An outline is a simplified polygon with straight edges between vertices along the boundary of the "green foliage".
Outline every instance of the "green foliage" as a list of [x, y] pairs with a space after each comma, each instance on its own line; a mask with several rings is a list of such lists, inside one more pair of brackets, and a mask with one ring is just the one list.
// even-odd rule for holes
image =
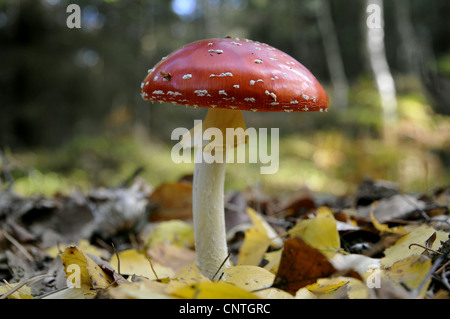
[[446, 54], [444, 55], [436, 61], [436, 65], [439, 72], [444, 75], [446, 76], [450, 76], [450, 54]]
[[118, 186], [134, 173], [140, 167], [145, 168], [141, 175], [150, 183], [156, 185], [168, 180], [173, 180], [188, 172], [185, 167], [175, 166], [170, 160], [170, 149], [166, 146], [157, 143], [141, 140], [132, 136], [123, 137], [115, 136], [99, 136], [95, 137], [79, 136], [70, 141], [62, 147], [53, 151], [41, 150], [36, 153], [20, 154], [20, 158], [24, 167], [35, 167], [28, 175], [23, 172], [15, 172], [19, 177], [15, 183], [17, 190], [28, 194], [37, 192], [49, 194], [54, 191], [65, 192], [70, 191], [75, 186], [85, 190], [100, 186], [111, 187]]

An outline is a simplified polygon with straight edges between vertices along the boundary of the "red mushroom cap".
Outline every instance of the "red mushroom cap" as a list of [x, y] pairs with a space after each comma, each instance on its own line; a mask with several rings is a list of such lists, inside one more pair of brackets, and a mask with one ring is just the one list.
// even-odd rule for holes
[[229, 38], [214, 38], [191, 43], [175, 51], [163, 59], [153, 68], [149, 72], [142, 84], [142, 96], [145, 100], [167, 102], [196, 107], [212, 107], [265, 112], [290, 111], [323, 111], [327, 109], [328, 103], [328, 97], [324, 89], [307, 68], [287, 54], [266, 44], [245, 39]]

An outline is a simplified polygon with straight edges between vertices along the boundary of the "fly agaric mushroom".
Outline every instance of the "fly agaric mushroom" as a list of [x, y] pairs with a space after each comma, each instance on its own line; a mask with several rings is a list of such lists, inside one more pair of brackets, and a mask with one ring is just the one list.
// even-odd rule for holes
[[[266, 44], [244, 39], [227, 37], [202, 40], [187, 45], [175, 51], [163, 59], [150, 70], [141, 85], [143, 99], [151, 101], [169, 102], [194, 107], [209, 107], [203, 126], [203, 130], [212, 127], [219, 128], [223, 131], [227, 128], [245, 128], [245, 123], [241, 111], [268, 112], [327, 111], [328, 99], [326, 92], [307, 68], [287, 54]], [[202, 273], [211, 279], [224, 267], [228, 267], [226, 261], [228, 253], [227, 248], [223, 199], [226, 161], [208, 163], [196, 160], [193, 181], [193, 213], [196, 259], [196, 263]], [[234, 141], [225, 142], [234, 146]], [[216, 147], [215, 151], [221, 150]]]

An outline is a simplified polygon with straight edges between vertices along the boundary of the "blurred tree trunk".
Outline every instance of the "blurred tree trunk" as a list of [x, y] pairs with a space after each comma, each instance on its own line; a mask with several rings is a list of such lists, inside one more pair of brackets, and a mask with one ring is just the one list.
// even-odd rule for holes
[[337, 34], [335, 30], [335, 26], [332, 18], [329, 0], [319, 0], [317, 3], [317, 20], [323, 43], [327, 62], [333, 89], [333, 103], [335, 107], [340, 109], [348, 107], [348, 82], [345, 71], [338, 40]]
[[[138, 28], [139, 36], [136, 38], [141, 41], [145, 34], [153, 39], [155, 38], [154, 18], [156, 14], [155, 13], [153, 1], [150, 0], [145, 3], [141, 2], [136, 3], [139, 8]], [[137, 132], [146, 131], [144, 135], [151, 133], [152, 129], [151, 124], [152, 108], [148, 106], [148, 103], [143, 103], [142, 98], [140, 94], [135, 94], [134, 97], [134, 127]], [[149, 68], [143, 61], [143, 56], [142, 49], [137, 50], [138, 54], [136, 58], [136, 74], [138, 74], [137, 78], [145, 76], [145, 72], [142, 71]]]
[[383, 137], [387, 140], [395, 141], [394, 130], [394, 126], [397, 121], [397, 107], [396, 90], [394, 80], [390, 71], [385, 52], [384, 37], [383, 1], [384, 0], [366, 0], [366, 7], [366, 45], [370, 64], [380, 96], [383, 110], [382, 118], [383, 130]]
[[425, 94], [430, 101], [435, 111], [442, 114], [450, 115], [450, 96], [448, 93], [450, 90], [450, 82], [447, 78], [439, 76], [436, 65], [436, 60], [429, 32], [422, 31], [422, 34], [418, 36], [415, 33], [411, 19], [410, 0], [394, 1], [395, 14], [397, 26], [401, 41], [401, 56], [406, 58], [405, 61], [408, 71], [420, 80]]
[[417, 42], [415, 37], [413, 28], [410, 17], [410, 5], [409, 0], [404, 0], [400, 1], [394, 1], [395, 19], [400, 37], [401, 41], [401, 56], [406, 58], [404, 60], [399, 62], [405, 64], [409, 72], [415, 75], [420, 76], [420, 64], [418, 63], [418, 59]]

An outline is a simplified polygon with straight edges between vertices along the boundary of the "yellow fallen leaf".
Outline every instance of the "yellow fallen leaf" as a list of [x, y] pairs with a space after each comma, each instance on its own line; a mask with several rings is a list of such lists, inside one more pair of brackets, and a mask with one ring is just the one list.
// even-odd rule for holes
[[264, 219], [260, 214], [250, 207], [247, 207], [246, 212], [249, 216], [255, 228], [261, 233], [266, 235], [270, 240], [270, 245], [275, 248], [279, 248], [282, 247], [283, 243], [282, 239], [280, 238], [276, 232]]
[[294, 299], [294, 296], [280, 289], [271, 287], [271, 288], [260, 290], [262, 291], [257, 291], [253, 292], [254, 294], [260, 298], [265, 299]]
[[74, 246], [65, 249], [63, 253], [60, 256], [63, 263], [70, 292], [69, 295], [75, 298], [92, 298], [95, 294], [95, 289], [104, 288], [108, 287], [113, 281], [93, 260]]
[[184, 286], [173, 292], [174, 296], [179, 298], [196, 299], [259, 299], [256, 295], [234, 285], [223, 281], [219, 281], [217, 282], [203, 282], [196, 284], [192, 285]]
[[372, 210], [369, 215], [372, 222], [372, 223], [377, 230], [381, 232], [386, 232], [398, 234], [402, 235], [407, 233], [407, 230], [402, 226], [390, 228], [386, 224], [382, 224], [376, 220], [376, 219], [373, 214], [373, 210]]
[[[31, 288], [26, 285], [22, 286], [18, 290], [11, 294], [6, 298], [10, 299], [33, 299]], [[10, 290], [15, 288], [20, 283], [13, 283], [11, 284], [4, 280], [5, 284], [4, 285], [0, 285], [0, 296], [1, 296], [9, 292]]]
[[243, 243], [239, 250], [237, 265], [259, 265], [265, 254], [270, 246], [277, 248], [281, 247], [283, 243], [282, 239], [278, 235], [275, 231], [264, 219], [264, 218], [253, 209], [248, 207], [246, 211], [252, 222], [253, 226], [246, 231]]
[[[369, 294], [367, 286], [364, 283], [357, 279], [350, 277], [336, 277], [334, 278], [322, 278], [318, 279], [316, 283], [306, 286], [307, 289], [319, 298], [327, 298], [336, 299], [340, 297], [345, 297], [351, 299], [367, 299]], [[343, 292], [338, 291], [340, 288], [345, 289]]]
[[[107, 258], [105, 251], [98, 248], [92, 245], [91, 245], [89, 241], [85, 239], [80, 239], [77, 244], [73, 245], [68, 245], [64, 247], [64, 249], [71, 246], [75, 246], [81, 251], [86, 254], [88, 254], [98, 256], [103, 258]], [[52, 247], [47, 249], [46, 248], [46, 253], [52, 257], [53, 258], [55, 258], [61, 253], [59, 244]]]
[[294, 297], [296, 299], [318, 299], [318, 297], [313, 293], [305, 287], [301, 287], [296, 293]]
[[252, 227], [246, 231], [243, 243], [239, 250], [238, 257], [237, 265], [258, 265], [261, 261], [270, 245], [270, 240], [265, 233], [261, 233], [257, 228]]
[[223, 281], [236, 285], [236, 286], [249, 291], [270, 287], [272, 285], [275, 275], [268, 271], [260, 267], [251, 265], [242, 265], [228, 268], [224, 270], [224, 274], [222, 278]]
[[[424, 256], [416, 255], [412, 255], [397, 261], [391, 266], [384, 269], [382, 273], [382, 277], [389, 281], [394, 283], [397, 285], [402, 286], [406, 285], [411, 290], [415, 290], [420, 288], [420, 286], [425, 279], [432, 266], [431, 259]], [[431, 277], [430, 277], [417, 295], [419, 298], [423, 298], [431, 281]]]
[[150, 280], [144, 277], [138, 277], [132, 282], [122, 282], [118, 285], [114, 287], [109, 288], [108, 292], [108, 296], [114, 299], [168, 299], [172, 298], [166, 292], [167, 285], [154, 280]]
[[209, 282], [210, 280], [201, 273], [198, 267], [194, 264], [193, 264], [186, 267], [176, 274], [176, 277], [169, 282], [167, 286], [167, 293], [171, 294], [183, 287], [192, 285], [196, 285], [203, 282]]
[[[157, 279], [170, 278], [175, 275], [173, 270], [167, 267], [165, 267], [154, 261], [151, 261], [151, 265], [148, 258], [143, 254], [134, 249], [130, 249], [119, 252], [120, 268], [120, 274], [143, 276], [147, 278], [152, 280]], [[114, 254], [111, 258], [109, 262], [113, 268], [117, 271], [119, 271], [119, 265], [118, 260], [116, 255]]]
[[426, 250], [415, 245], [411, 246], [409, 245], [413, 244], [417, 244], [424, 245], [433, 233], [436, 232], [436, 238], [434, 242], [430, 248], [434, 250], [438, 250], [441, 246], [441, 242], [447, 241], [449, 237], [448, 233], [441, 231], [437, 231], [432, 227], [425, 224], [415, 228], [405, 235], [400, 238], [394, 245], [388, 248], [384, 252], [384, 257], [380, 260], [383, 267], [388, 267], [394, 264], [395, 262], [403, 259], [413, 255], [420, 255]]
[[222, 280], [253, 293], [260, 298], [273, 299], [289, 299], [294, 298], [290, 294], [279, 289], [271, 287], [275, 276], [274, 274], [263, 268], [257, 266], [247, 265], [243, 265], [241, 266], [236, 266], [225, 269]]
[[335, 218], [330, 210], [326, 207], [319, 207], [317, 210], [317, 215], [311, 219], [301, 220], [289, 231], [289, 235], [302, 237], [307, 244], [317, 249], [328, 258], [331, 258], [340, 248], [340, 239]]
[[265, 253], [264, 258], [267, 262], [268, 263], [263, 266], [263, 268], [269, 271], [274, 274], [276, 274], [278, 269], [279, 264], [281, 259], [282, 252], [282, 248], [278, 250]]
[[348, 280], [336, 280], [336, 278], [329, 279], [327, 278], [322, 278], [317, 280], [317, 282], [306, 286], [306, 288], [317, 296], [319, 297], [326, 294], [331, 295], [339, 289], [348, 283]]
[[169, 243], [175, 245], [189, 248], [194, 246], [194, 235], [193, 226], [190, 224], [181, 220], [172, 220], [159, 223], [157, 226], [150, 231], [145, 241], [146, 247], [151, 248], [159, 244], [164, 243]]

